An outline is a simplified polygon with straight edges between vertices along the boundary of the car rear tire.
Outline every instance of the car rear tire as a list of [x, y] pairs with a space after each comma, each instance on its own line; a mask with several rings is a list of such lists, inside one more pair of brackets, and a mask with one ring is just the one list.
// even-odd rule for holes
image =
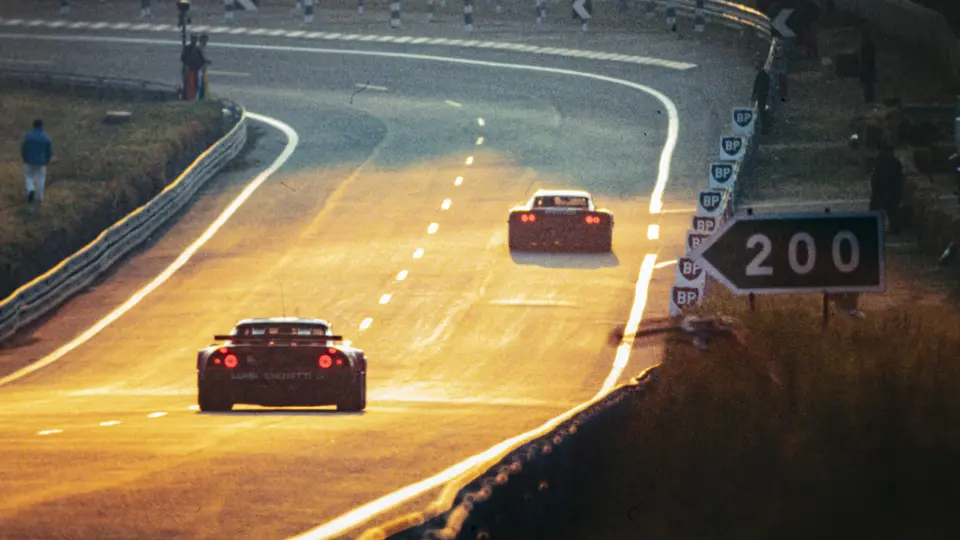
[[366, 406], [366, 374], [362, 374], [357, 384], [348, 394], [342, 402], [337, 404], [337, 410], [345, 412], [359, 412], [364, 410]]
[[200, 411], [207, 412], [227, 412], [231, 411], [234, 404], [229, 395], [222, 391], [200, 385], [198, 389], [198, 404]]

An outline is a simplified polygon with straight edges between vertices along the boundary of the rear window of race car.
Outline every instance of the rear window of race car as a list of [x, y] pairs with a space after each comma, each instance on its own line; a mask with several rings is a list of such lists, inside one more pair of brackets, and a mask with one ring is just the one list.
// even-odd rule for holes
[[274, 324], [250, 324], [238, 326], [233, 335], [242, 336], [261, 336], [265, 335], [276, 336], [324, 336], [330, 334], [328, 326], [318, 325]]
[[537, 197], [534, 202], [534, 207], [556, 207], [579, 208], [589, 208], [589, 198], [580, 196], [573, 197], [551, 196], [549, 197]]

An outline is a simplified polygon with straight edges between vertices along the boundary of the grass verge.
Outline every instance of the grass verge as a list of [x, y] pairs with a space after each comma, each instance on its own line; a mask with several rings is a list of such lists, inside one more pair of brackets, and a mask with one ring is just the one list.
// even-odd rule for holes
[[[0, 185], [0, 298], [6, 297], [20, 286], [45, 272], [81, 248], [114, 223], [158, 194], [207, 148], [229, 129], [218, 101], [145, 103], [95, 99], [47, 91], [6, 89], [0, 97]], [[55, 157], [48, 168], [44, 202], [27, 204], [19, 147], [21, 138], [35, 118], [44, 118], [46, 132], [52, 137]], [[103, 124], [105, 113], [112, 110], [132, 111], [132, 119], [121, 125]]]
[[607, 434], [584, 445], [581, 456], [577, 490], [580, 519], [568, 538], [632, 538], [675, 539], [700, 537], [749, 539], [822, 538], [956, 538], [953, 502], [960, 493], [960, 376], [960, 314], [948, 308], [912, 306], [872, 315], [864, 321], [840, 315], [821, 329], [821, 297], [760, 297], [755, 312], [748, 311], [746, 298], [736, 298], [721, 289], [701, 308], [707, 312], [722, 312], [739, 318], [743, 326], [740, 342], [732, 339], [701, 351], [679, 340], [669, 340], [657, 388], [630, 405], [626, 422], [608, 428]]

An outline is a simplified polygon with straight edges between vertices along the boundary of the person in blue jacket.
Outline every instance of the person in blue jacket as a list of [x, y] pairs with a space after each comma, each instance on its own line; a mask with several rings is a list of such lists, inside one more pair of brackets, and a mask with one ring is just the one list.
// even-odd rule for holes
[[33, 122], [33, 129], [24, 136], [21, 147], [21, 154], [25, 167], [25, 178], [28, 202], [32, 202], [36, 196], [37, 202], [42, 202], [44, 194], [44, 188], [46, 177], [46, 169], [53, 155], [51, 139], [43, 130], [43, 121], [38, 119]]

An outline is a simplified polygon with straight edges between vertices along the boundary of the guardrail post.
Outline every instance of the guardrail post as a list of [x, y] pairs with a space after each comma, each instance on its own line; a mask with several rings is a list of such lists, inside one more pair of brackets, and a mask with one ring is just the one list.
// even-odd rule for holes
[[474, 28], [473, 13], [473, 0], [464, 0], [464, 5], [463, 9], [465, 28], [466, 32], [472, 32]]
[[703, 32], [705, 27], [704, 0], [697, 0], [696, 3], [694, 21], [694, 30], [697, 32]]
[[399, 28], [401, 25], [400, 19], [401, 15], [401, 5], [400, 0], [393, 0], [390, 5], [390, 24], [391, 28]]
[[304, 16], [303, 25], [311, 25], [314, 21], [314, 0], [304, 0]]
[[224, 19], [225, 23], [229, 24], [233, 22], [234, 18], [234, 0], [224, 0]]
[[60, 9], [60, 13], [59, 11], [60, 16], [65, 16], [69, 15], [70, 9], [70, 5], [69, 0], [61, 0]]
[[666, 8], [666, 23], [668, 27], [672, 28], [676, 23], [676, 0], [668, 0]]
[[[537, 14], [536, 23], [541, 25], [544, 21], [546, 16], [546, 7], [545, 0], [536, 0], [536, 10]], [[960, 127], [958, 127], [958, 133], [960, 133]]]
[[656, 5], [655, 0], [647, 0], [646, 7], [645, 15], [648, 20], [653, 19], [656, 15]]
[[151, 0], [141, 0], [141, 9], [140, 18], [143, 19], [152, 18]]

